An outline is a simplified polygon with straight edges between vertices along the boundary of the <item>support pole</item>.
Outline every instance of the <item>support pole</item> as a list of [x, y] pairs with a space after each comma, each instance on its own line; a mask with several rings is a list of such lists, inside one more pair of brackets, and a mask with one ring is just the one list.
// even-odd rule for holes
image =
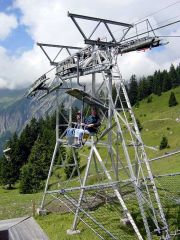
[[[141, 149], [142, 158], [146, 166], [146, 167], [152, 187], [155, 197], [159, 210], [159, 211], [161, 218], [162, 222], [164, 225], [165, 230], [166, 234], [166, 239], [171, 239], [169, 231], [169, 229], [164, 213], [159, 196], [152, 172], [150, 166], [148, 158], [146, 154], [141, 136], [136, 120], [134, 113], [133, 113], [131, 105], [124, 85], [121, 81], [121, 86], [124, 94], [129, 111], [131, 117], [133, 122], [133, 126], [134, 126], [137, 137], [141, 146], [140, 151]], [[117, 67], [117, 71], [120, 73], [118, 66]]]
[[50, 167], [48, 175], [46, 182], [45, 188], [42, 200], [40, 207], [40, 209], [43, 209], [44, 207], [44, 203], [46, 195], [48, 188], [49, 181], [52, 171], [54, 163], [54, 162], [56, 155], [59, 145], [59, 141], [57, 141], [55, 147], [52, 158]]
[[[83, 188], [80, 193], [79, 199], [78, 202], [76, 211], [75, 216], [72, 227], [73, 232], [74, 231], [76, 231], [77, 223], [79, 212], [79, 208], [80, 208], [84, 193], [84, 188]], [[84, 187], [86, 183], [89, 172], [89, 170], [92, 158], [93, 152], [93, 144], [91, 147], [90, 153], [89, 155], [87, 164], [85, 173], [82, 185], [82, 187]]]
[[[132, 217], [125, 204], [125, 203], [120, 194], [117, 187], [113, 187], [114, 191], [114, 192], [116, 195], [124, 211], [128, 217], [128, 218], [131, 223], [133, 228], [136, 233], [139, 240], [143, 240], [143, 239], [140, 232], [139, 232], [138, 228], [135, 223]], [[107, 170], [104, 164], [102, 159], [99, 154], [95, 146], [93, 146], [94, 151], [103, 169], [105, 174], [110, 182], [112, 182], [112, 180], [111, 176]]]
[[44, 203], [46, 195], [48, 188], [49, 180], [51, 176], [52, 171], [55, 159], [59, 145], [59, 111], [58, 94], [58, 89], [56, 92], [56, 142], [52, 158], [50, 167], [47, 179], [42, 200], [40, 207], [40, 209], [43, 209], [44, 205]]

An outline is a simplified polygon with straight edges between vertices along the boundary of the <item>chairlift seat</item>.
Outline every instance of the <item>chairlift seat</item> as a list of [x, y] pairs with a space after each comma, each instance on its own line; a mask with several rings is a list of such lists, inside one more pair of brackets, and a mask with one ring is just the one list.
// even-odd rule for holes
[[108, 108], [103, 102], [89, 94], [81, 90], [74, 88], [75, 89], [71, 89], [67, 91], [66, 92], [66, 93], [84, 102], [91, 106], [92, 106], [92, 105], [102, 109], [104, 112], [104, 110], [108, 110]]

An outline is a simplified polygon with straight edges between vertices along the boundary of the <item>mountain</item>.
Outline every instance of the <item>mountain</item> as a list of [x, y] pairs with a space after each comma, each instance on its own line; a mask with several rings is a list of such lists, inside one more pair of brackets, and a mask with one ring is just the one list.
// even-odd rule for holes
[[[36, 99], [39, 97], [29, 98], [25, 97], [26, 89], [16, 90], [0, 89], [0, 155], [2, 154], [2, 150], [5, 143], [14, 132], [20, 133], [24, 127], [28, 124], [34, 116], [37, 120], [41, 117], [45, 117], [47, 115], [54, 113], [56, 106], [56, 95], [54, 92], [41, 100]], [[59, 94], [59, 99], [61, 99], [60, 104], [63, 102], [64, 106], [66, 106], [68, 102], [67, 101], [67, 97], [64, 93], [60, 91]], [[81, 107], [81, 102], [77, 100], [73, 102], [73, 106]]]
[[52, 94], [48, 97], [38, 102], [36, 98], [29, 98], [29, 99], [24, 96], [26, 90], [15, 90], [1, 89], [0, 92], [0, 153], [2, 153], [2, 149], [5, 142], [11, 135], [11, 134], [15, 132], [20, 133], [26, 124], [34, 117], [38, 119], [42, 116], [44, 116], [47, 114], [51, 114], [55, 109], [55, 104], [51, 104], [55, 101], [56, 96]]

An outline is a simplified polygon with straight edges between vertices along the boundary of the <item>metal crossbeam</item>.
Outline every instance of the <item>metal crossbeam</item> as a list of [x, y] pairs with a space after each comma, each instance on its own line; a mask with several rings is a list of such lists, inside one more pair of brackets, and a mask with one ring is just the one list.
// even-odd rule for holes
[[[132, 28], [134, 25], [126, 23], [115, 21], [110, 20], [106, 19], [93, 17], [81, 15], [70, 13], [68, 11], [68, 15], [72, 20], [76, 26], [83, 37], [85, 41], [86, 44], [94, 45], [98, 45], [113, 46], [118, 46], [117, 42], [117, 41], [115, 37], [109, 26], [110, 25], [115, 25], [128, 28], [128, 30], [123, 33], [122, 39], [124, 38], [130, 28]], [[104, 42], [99, 39], [96, 41], [97, 40], [92, 40], [90, 39], [92, 36], [96, 31], [101, 23], [104, 24], [104, 25], [112, 39], [112, 42], [108, 41], [109, 42]], [[77, 18], [80, 19], [92, 21], [98, 22], [98, 23], [94, 28], [92, 32], [88, 38], [76, 20]], [[115, 43], [117, 44], [117, 45], [112, 44]]]
[[62, 189], [56, 190], [47, 191], [48, 194], [57, 193], [62, 194], [66, 194], [64, 193], [70, 192], [79, 191], [83, 189], [83, 190], [90, 191], [100, 189], [105, 189], [114, 187], [118, 185], [121, 181], [114, 181], [116, 182], [106, 183], [98, 184], [82, 186], [69, 188]]
[[133, 24], [129, 24], [121, 22], [115, 21], [110, 20], [101, 18], [93, 17], [82, 15], [75, 14], [68, 12], [68, 16], [72, 18], [78, 18], [86, 20], [97, 21], [103, 22], [115, 25], [117, 25], [125, 27], [131, 27], [135, 26]]
[[[55, 62], [55, 60], [59, 55], [63, 49], [66, 49], [67, 53], [71, 56], [70, 48], [72, 50], [80, 50], [83, 48], [78, 47], [63, 45], [52, 44], [42, 43], [37, 42], [37, 46], [39, 46], [44, 53], [45, 55], [48, 59], [51, 65], [57, 66], [58, 64], [59, 63]], [[57, 54], [54, 59], [54, 60], [51, 59], [47, 52], [44, 48], [45, 47], [47, 47], [60, 48], [59, 52]]]
[[69, 49], [80, 50], [83, 48], [79, 47], [71, 46], [63, 45], [51, 44], [41, 43], [37, 42], [37, 45], [40, 46], [50, 47], [61, 48]]

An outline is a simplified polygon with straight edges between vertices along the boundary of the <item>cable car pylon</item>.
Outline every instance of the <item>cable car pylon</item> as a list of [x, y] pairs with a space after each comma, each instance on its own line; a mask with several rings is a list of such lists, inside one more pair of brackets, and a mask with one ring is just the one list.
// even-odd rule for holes
[[[67, 46], [39, 43], [39, 45], [52, 65], [55, 65], [55, 79], [49, 85], [47, 76], [43, 76], [39, 78], [28, 92], [29, 95], [42, 94], [44, 98], [56, 89], [57, 95], [56, 128], [56, 143], [53, 154], [44, 192], [39, 211], [41, 213], [45, 211], [45, 203], [47, 195], [52, 197], [66, 206], [75, 216], [70, 230], [68, 230], [68, 234], [74, 234], [79, 233], [78, 227], [79, 219], [85, 224], [101, 239], [122, 239], [120, 235], [107, 227], [90, 212], [88, 205], [96, 202], [100, 194], [104, 197], [111, 196], [115, 200], [122, 212], [127, 222], [131, 224], [137, 238], [141, 240], [146, 239], [151, 240], [156, 233], [160, 239], [171, 239], [168, 225], [150, 166], [143, 141], [129, 99], [124, 81], [119, 71], [117, 56], [130, 52], [147, 48], [149, 49], [163, 45], [162, 40], [156, 36], [148, 20], [144, 22], [148, 28], [141, 38], [136, 37], [130, 41], [126, 40], [126, 36], [135, 28], [137, 29], [137, 25], [130, 24], [104, 19], [68, 13], [68, 15], [72, 20], [83, 37], [87, 46], [84, 48], [74, 48], [78, 52], [70, 53], [73, 47]], [[73, 99], [78, 99], [91, 106], [96, 106], [99, 110], [102, 116], [102, 125], [105, 127], [97, 138], [91, 135], [82, 147], [89, 151], [83, 176], [81, 172], [76, 156], [76, 151], [81, 152], [82, 148], [76, 149], [65, 140], [66, 131], [59, 135], [59, 102], [58, 92], [61, 92], [61, 98], [63, 95], [69, 97], [68, 113], [67, 128], [72, 126], [72, 103]], [[72, 163], [73, 169], [70, 178], [65, 183], [61, 183], [59, 188], [55, 189], [50, 189], [50, 178], [52, 174], [56, 156], [61, 146], [71, 149], [73, 155], [74, 163]], [[67, 50], [69, 56], [61, 61], [53, 62], [46, 52], [45, 47], [56, 47]], [[78, 23], [77, 19], [94, 22], [97, 24], [88, 38]], [[110, 40], [104, 41], [100, 39], [91, 39], [100, 25], [103, 25], [109, 35]], [[141, 218], [141, 225], [143, 225], [143, 231], [133, 216], [133, 212], [129, 204], [131, 200], [136, 202]], [[91, 94], [80, 82], [81, 76], [91, 75]], [[115, 25], [122, 28], [122, 35], [118, 41], [111, 30], [111, 25]], [[124, 192], [125, 182], [128, 183], [128, 188], [132, 190], [133, 199], [128, 199]], [[76, 186], [71, 184], [74, 171], [77, 171]], [[91, 173], [98, 178], [96, 182], [90, 183]], [[73, 78], [77, 79], [77, 87], [74, 89], [72, 82]], [[104, 101], [99, 97], [101, 90], [104, 94]], [[115, 100], [113, 97], [113, 88], [115, 88], [116, 94]], [[68, 166], [64, 159], [61, 167]], [[101, 72], [101, 80], [98, 78]]]

